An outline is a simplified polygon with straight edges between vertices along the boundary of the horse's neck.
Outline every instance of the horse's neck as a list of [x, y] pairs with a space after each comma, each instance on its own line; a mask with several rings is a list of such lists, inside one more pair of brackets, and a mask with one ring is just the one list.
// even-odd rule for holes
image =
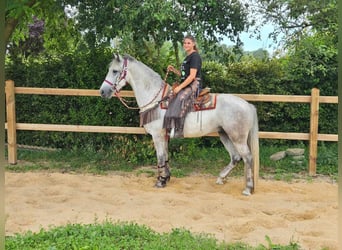
[[138, 67], [136, 66], [130, 70], [130, 77], [129, 82], [132, 88], [135, 95], [136, 100], [139, 106], [141, 107], [147, 104], [155, 99], [156, 102], [161, 98], [162, 92], [161, 88], [163, 87], [163, 82], [160, 76], [156, 73], [147, 69], [147, 70], [143, 67]]

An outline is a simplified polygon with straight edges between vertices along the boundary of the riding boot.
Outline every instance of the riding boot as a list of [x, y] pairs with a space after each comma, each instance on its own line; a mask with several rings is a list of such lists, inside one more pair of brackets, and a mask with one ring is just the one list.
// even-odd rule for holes
[[171, 174], [169, 169], [166, 163], [164, 166], [158, 166], [158, 174], [157, 181], [155, 185], [155, 187], [160, 188], [162, 188], [166, 186], [166, 184], [170, 179]]
[[171, 128], [170, 132], [169, 136], [170, 134], [170, 138], [174, 138], [175, 134], [175, 128]]
[[171, 129], [169, 134], [170, 138], [184, 138], [183, 129], [179, 128], [173, 128]]

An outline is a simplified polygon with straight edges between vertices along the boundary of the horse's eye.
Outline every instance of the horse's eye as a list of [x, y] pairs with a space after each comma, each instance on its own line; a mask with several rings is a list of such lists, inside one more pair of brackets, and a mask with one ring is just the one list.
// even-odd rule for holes
[[116, 70], [111, 71], [114, 73], [112, 74], [117, 74], [119, 72]]

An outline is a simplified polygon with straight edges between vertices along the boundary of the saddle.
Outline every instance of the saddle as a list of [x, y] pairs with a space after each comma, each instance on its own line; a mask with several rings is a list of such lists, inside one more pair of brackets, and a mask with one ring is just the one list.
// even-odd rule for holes
[[201, 106], [207, 104], [210, 100], [210, 88], [205, 88], [201, 90], [198, 96], [195, 101], [195, 104], [197, 104]]
[[[201, 90], [196, 99], [194, 103], [194, 111], [198, 111], [211, 109], [215, 109], [216, 107], [216, 94], [214, 94], [210, 93], [210, 88], [205, 88]], [[169, 87], [165, 89], [164, 88], [163, 97], [163, 98], [168, 96], [170, 93], [171, 89]], [[167, 109], [168, 107], [168, 102], [166, 101], [160, 103], [162, 109]], [[172, 91], [176, 86], [177, 88], [178, 83], [174, 83], [172, 86]]]

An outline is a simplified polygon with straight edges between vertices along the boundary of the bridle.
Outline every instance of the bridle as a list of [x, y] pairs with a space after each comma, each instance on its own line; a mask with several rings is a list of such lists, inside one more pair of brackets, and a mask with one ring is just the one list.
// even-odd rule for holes
[[123, 87], [127, 85], [127, 81], [126, 79], [128, 67], [127, 68], [128, 62], [127, 58], [124, 58], [123, 67], [122, 72], [121, 70], [120, 76], [116, 82], [117, 83], [113, 83], [109, 81], [106, 79], [103, 81], [105, 82], [111, 86], [113, 91], [114, 91], [116, 97], [120, 90], [117, 90], [116, 86], [120, 81], [125, 80], [125, 83]]
[[[121, 89], [119, 90], [116, 89], [117, 84], [123, 80], [125, 80], [125, 83], [123, 87], [122, 88], [127, 85], [127, 81], [126, 79], [128, 68], [128, 60], [125, 56], [123, 64], [123, 68], [118, 79], [115, 84], [111, 82], [106, 79], [103, 81], [105, 82], [111, 86], [115, 94], [114, 94], [121, 102], [126, 108], [131, 109], [135, 109], [135, 110], [139, 109], [142, 111], [146, 108], [150, 106], [157, 98], [160, 93], [165, 87], [166, 85], [164, 80], [163, 83], [157, 93], [150, 102], [140, 107], [131, 107], [126, 103], [129, 102], [122, 97], [121, 97], [119, 93]], [[159, 103], [161, 101], [158, 101], [158, 105]]]

